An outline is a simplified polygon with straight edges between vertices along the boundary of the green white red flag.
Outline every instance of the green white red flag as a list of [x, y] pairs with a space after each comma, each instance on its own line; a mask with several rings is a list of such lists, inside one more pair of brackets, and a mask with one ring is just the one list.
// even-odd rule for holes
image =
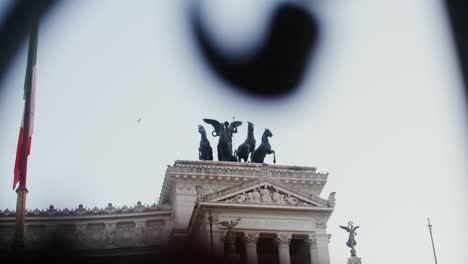
[[29, 44], [28, 57], [23, 98], [25, 102], [25, 106], [19, 135], [14, 171], [13, 190], [19, 182], [20, 186], [26, 187], [27, 159], [30, 153], [31, 143], [31, 139], [33, 131], [35, 100], [35, 89], [36, 67], [37, 39], [38, 31], [36, 26], [32, 31], [30, 37]]

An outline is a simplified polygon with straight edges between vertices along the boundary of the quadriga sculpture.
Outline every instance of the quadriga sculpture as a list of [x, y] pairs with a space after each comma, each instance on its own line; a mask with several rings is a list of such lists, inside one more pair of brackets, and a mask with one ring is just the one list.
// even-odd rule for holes
[[221, 123], [219, 121], [211, 119], [202, 119], [207, 123], [212, 125], [214, 129], [212, 133], [213, 136], [220, 136], [218, 143], [217, 149], [218, 153], [218, 161], [237, 161], [237, 159], [232, 153], [232, 141], [233, 133], [237, 133], [237, 128], [243, 123], [240, 121], [234, 121], [231, 123], [227, 122]]
[[248, 120], [248, 135], [245, 141], [240, 145], [235, 153], [239, 162], [242, 162], [243, 159], [246, 163], [248, 160], [249, 154], [251, 155], [255, 149], [256, 143], [256, 141], [254, 137], [254, 125], [250, 122]]
[[273, 135], [269, 129], [265, 129], [265, 130], [262, 136], [262, 141], [259, 147], [253, 152], [252, 156], [251, 161], [255, 163], [263, 163], [266, 155], [269, 154], [273, 154], [274, 158], [273, 163], [276, 163], [275, 151], [271, 149], [271, 146], [268, 138], [273, 136]]
[[205, 128], [201, 125], [199, 125], [198, 128], [198, 130], [201, 135], [200, 145], [199, 148], [199, 160], [213, 160], [213, 155], [211, 146], [209, 140], [207, 139], [206, 132]]

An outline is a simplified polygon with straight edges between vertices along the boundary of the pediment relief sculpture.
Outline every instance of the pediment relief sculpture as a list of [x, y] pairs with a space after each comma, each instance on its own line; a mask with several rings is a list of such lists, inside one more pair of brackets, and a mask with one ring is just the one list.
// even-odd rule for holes
[[267, 204], [278, 205], [301, 206], [315, 206], [315, 205], [304, 200], [299, 197], [283, 191], [279, 189], [272, 185], [265, 184], [265, 185], [240, 193], [234, 195], [225, 199], [220, 200], [219, 202], [226, 202], [246, 204]]
[[251, 180], [217, 191], [209, 193], [204, 192], [203, 187], [199, 186], [197, 191], [197, 203], [210, 202], [256, 204], [270, 204], [296, 206], [305, 206], [325, 208], [333, 208], [335, 204], [335, 193], [331, 193], [328, 199], [324, 199], [313, 193], [308, 193], [291, 187], [270, 177], [261, 176]]

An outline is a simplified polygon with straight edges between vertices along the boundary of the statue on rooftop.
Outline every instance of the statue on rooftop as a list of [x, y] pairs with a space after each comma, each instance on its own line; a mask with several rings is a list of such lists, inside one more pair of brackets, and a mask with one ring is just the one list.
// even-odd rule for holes
[[233, 155], [232, 148], [232, 138], [234, 133], [237, 133], [237, 128], [243, 123], [240, 121], [234, 121], [230, 123], [226, 121], [223, 124], [218, 121], [213, 119], [206, 119], [205, 117], [204, 122], [212, 125], [215, 130], [211, 134], [215, 137], [220, 136], [218, 143], [217, 149], [218, 153], [218, 161], [237, 161], [237, 158]]
[[251, 156], [251, 161], [255, 163], [264, 163], [264, 159], [267, 154], [273, 154], [274, 158], [273, 163], [276, 163], [275, 151], [271, 149], [271, 146], [268, 138], [273, 136], [272, 132], [268, 129], [265, 129], [265, 130], [262, 136], [262, 141], [259, 147], [255, 150], [254, 151]]
[[213, 160], [213, 155], [211, 146], [209, 141], [206, 135], [206, 131], [204, 127], [202, 125], [198, 125], [198, 130], [201, 135], [201, 137], [199, 149], [199, 160]]
[[345, 230], [349, 233], [348, 241], [346, 243], [347, 246], [352, 249], [352, 253], [353, 251], [355, 252], [354, 248], [357, 244], [355, 237], [357, 235], [356, 230], [359, 226], [354, 227], [352, 221], [349, 221], [348, 223], [348, 227], [342, 226], [338, 226], [341, 228]]
[[256, 141], [254, 137], [254, 125], [250, 122], [248, 122], [248, 135], [246, 139], [238, 148], [235, 152], [239, 162], [242, 162], [242, 158], [246, 163], [248, 160], [249, 154], [251, 155], [255, 149], [256, 143]]

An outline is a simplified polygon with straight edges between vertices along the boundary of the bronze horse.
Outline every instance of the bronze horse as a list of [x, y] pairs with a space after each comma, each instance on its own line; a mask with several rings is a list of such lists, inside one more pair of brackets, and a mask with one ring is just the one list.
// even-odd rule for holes
[[239, 162], [242, 162], [242, 158], [246, 163], [248, 160], [249, 154], [253, 153], [255, 149], [256, 143], [256, 141], [254, 137], [254, 125], [250, 122], [248, 122], [248, 135], [245, 141], [238, 147], [237, 151], [235, 151], [235, 155], [237, 156]]
[[198, 130], [201, 135], [201, 139], [199, 149], [199, 160], [213, 160], [212, 148], [211, 147], [209, 140], [207, 139], [206, 132], [205, 128], [201, 125], [199, 125], [198, 128]]
[[262, 136], [262, 141], [259, 147], [253, 152], [251, 157], [251, 161], [255, 163], [264, 163], [264, 159], [267, 154], [273, 154], [274, 158], [273, 163], [276, 163], [275, 151], [271, 149], [271, 146], [269, 142], [268, 138], [273, 136], [273, 135], [269, 129], [265, 129], [265, 130]]

